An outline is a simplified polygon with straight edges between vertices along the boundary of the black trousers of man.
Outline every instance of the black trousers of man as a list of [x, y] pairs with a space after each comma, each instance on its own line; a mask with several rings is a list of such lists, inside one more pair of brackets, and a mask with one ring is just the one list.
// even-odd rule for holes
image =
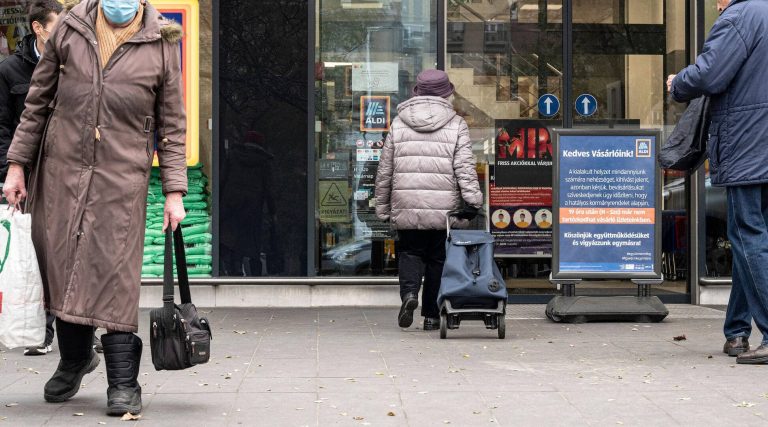
[[399, 279], [401, 300], [408, 293], [418, 294], [423, 278], [424, 286], [422, 297], [422, 304], [421, 315], [428, 318], [439, 318], [439, 308], [437, 304], [437, 298], [441, 281], [441, 277], [446, 255], [445, 249], [446, 235], [446, 230], [399, 230], [398, 252], [399, 262]]

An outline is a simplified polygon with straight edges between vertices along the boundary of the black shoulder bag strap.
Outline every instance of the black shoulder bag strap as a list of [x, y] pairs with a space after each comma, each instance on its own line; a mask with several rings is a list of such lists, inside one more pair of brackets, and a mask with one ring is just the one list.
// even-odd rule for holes
[[170, 224], [166, 230], [165, 241], [163, 288], [163, 321], [165, 328], [171, 330], [174, 326], [173, 318], [175, 313], [174, 295], [173, 252], [175, 247], [175, 256], [179, 287], [181, 302], [182, 304], [191, 303], [191, 298], [182, 231], [180, 224], [175, 231], [172, 231]]

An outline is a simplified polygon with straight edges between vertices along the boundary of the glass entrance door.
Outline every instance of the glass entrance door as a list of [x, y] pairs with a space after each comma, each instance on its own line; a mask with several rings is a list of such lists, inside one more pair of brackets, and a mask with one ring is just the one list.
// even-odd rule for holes
[[[583, 94], [592, 95], [597, 102], [597, 111], [588, 117], [579, 105], [573, 105], [574, 127], [657, 128], [668, 134], [686, 106], [670, 100], [665, 86], [666, 76], [677, 72], [690, 62], [688, 49], [690, 33], [686, 28], [688, 2], [659, 0], [573, 0], [573, 75], [572, 92], [574, 99]], [[665, 171], [663, 175], [662, 236], [662, 269], [666, 282], [654, 292], [676, 301], [688, 301], [688, 224], [686, 178], [680, 173]], [[630, 283], [609, 281], [605, 282], [591, 282], [580, 287], [580, 292], [597, 294], [626, 293], [628, 287], [635, 287]]]
[[456, 87], [455, 104], [469, 125], [480, 176], [487, 177], [486, 210], [490, 216], [486, 224], [496, 240], [495, 255], [506, 278], [509, 291], [511, 295], [552, 294], [555, 290], [548, 280], [552, 247], [552, 168], [551, 129], [563, 126], [563, 33], [561, 0], [536, 0], [502, 1], [449, 1], [447, 13], [446, 50], [445, 68]]
[[[548, 281], [551, 268], [551, 129], [570, 125], [569, 117], [573, 117], [573, 127], [603, 127], [658, 128], [669, 132], [685, 107], [671, 101], [665, 91], [665, 76], [687, 65], [690, 32], [687, 27], [687, 2], [659, 0], [571, 0], [572, 34], [564, 34], [563, 0], [447, 1], [446, 24], [445, 67], [456, 87], [456, 107], [469, 123], [480, 174], [487, 177], [486, 209], [490, 215], [488, 227], [496, 239], [496, 257], [503, 271], [513, 301], [535, 300], [558, 292]], [[667, 282], [656, 291], [687, 301], [688, 294], [686, 183], [684, 176], [666, 171], [663, 180], [663, 271]], [[580, 293], [607, 294], [632, 292], [632, 283], [613, 282], [591, 282], [580, 287]], [[580, 94], [593, 95], [598, 109], [590, 116], [580, 114], [574, 102]], [[572, 40], [572, 56], [563, 61], [563, 40]], [[566, 82], [564, 64], [570, 64], [572, 77]]]

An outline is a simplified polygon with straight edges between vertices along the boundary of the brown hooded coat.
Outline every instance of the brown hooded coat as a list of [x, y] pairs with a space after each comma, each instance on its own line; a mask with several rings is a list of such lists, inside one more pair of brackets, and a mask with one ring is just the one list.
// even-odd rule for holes
[[182, 32], [178, 25], [166, 20], [149, 4], [145, 5], [142, 28], [115, 52], [102, 70], [95, 28], [98, 0], [87, 0], [73, 6], [59, 21], [33, 76], [25, 110], [8, 153], [8, 161], [34, 168], [41, 146], [43, 153], [35, 187], [30, 189], [30, 206], [33, 219], [33, 239], [39, 258], [49, 310], [64, 321], [107, 328], [114, 331], [135, 332], [138, 326], [138, 308], [147, 198], [155, 129], [164, 193], [187, 191], [185, 148], [186, 122], [183, 101], [178, 41]]

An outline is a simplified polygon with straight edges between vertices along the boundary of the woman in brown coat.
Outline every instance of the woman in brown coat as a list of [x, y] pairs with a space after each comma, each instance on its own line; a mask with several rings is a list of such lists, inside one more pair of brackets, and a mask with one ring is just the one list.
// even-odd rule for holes
[[28, 205], [33, 217], [33, 237], [45, 283], [48, 308], [57, 316], [58, 340], [61, 358], [58, 368], [45, 387], [44, 398], [50, 402], [63, 402], [76, 394], [84, 375], [94, 370], [100, 361], [91, 347], [94, 326], [109, 330], [102, 338], [108, 376], [108, 413], [112, 415], [141, 412], [141, 390], [137, 381], [142, 345], [136, 334], [147, 195], [156, 132], [165, 201], [165, 224], [175, 228], [185, 215], [181, 198], [187, 189], [185, 151], [186, 117], [183, 109], [179, 50], [180, 26], [164, 19], [146, 0], [87, 0], [68, 4], [70, 11], [60, 18], [34, 74], [24, 112], [7, 156], [10, 167], [3, 191], [10, 204], [17, 204], [26, 197], [23, 166], [35, 169]]

